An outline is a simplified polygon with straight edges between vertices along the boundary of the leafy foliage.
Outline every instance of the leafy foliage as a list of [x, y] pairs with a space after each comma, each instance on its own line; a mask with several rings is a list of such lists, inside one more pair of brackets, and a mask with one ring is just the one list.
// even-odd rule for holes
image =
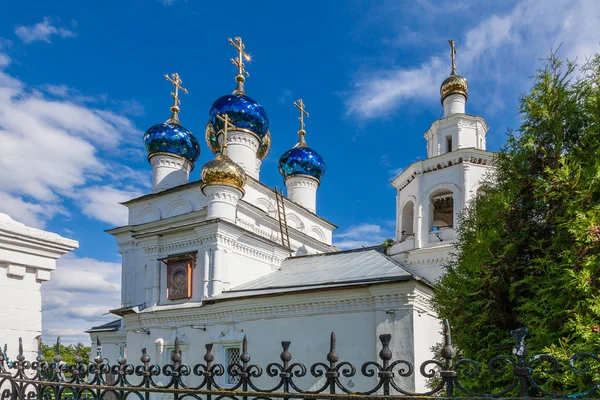
[[[62, 344], [60, 346], [60, 354], [62, 361], [69, 365], [75, 365], [75, 357], [78, 350], [78, 346], [80, 346], [80, 355], [82, 358], [84, 364], [89, 364], [89, 355], [91, 348], [80, 343], [77, 345], [70, 345], [66, 346]], [[56, 345], [50, 345], [42, 344], [42, 351], [44, 358], [47, 362], [53, 362], [54, 357], [56, 353]]]
[[[497, 154], [497, 172], [483, 183], [482, 194], [472, 201], [461, 217], [455, 261], [451, 262], [435, 290], [434, 305], [441, 318], [448, 318], [453, 329], [453, 339], [465, 357], [486, 361], [496, 355], [509, 353], [514, 342], [506, 332], [522, 326], [530, 328], [527, 343], [532, 354], [548, 353], [558, 358], [563, 365], [562, 374], [547, 374], [541, 378], [555, 389], [571, 392], [579, 390], [600, 379], [598, 365], [590, 366], [590, 373], [583, 379], [571, 372], [567, 362], [572, 354], [582, 351], [598, 353], [600, 339], [600, 56], [596, 55], [581, 68], [579, 77], [575, 77], [576, 65], [569, 61], [564, 61], [551, 54], [545, 67], [536, 73], [531, 91], [520, 99], [521, 124], [518, 132], [509, 132], [505, 147]], [[488, 384], [479, 379], [479, 390], [491, 390], [498, 385], [498, 380], [490, 379]]]

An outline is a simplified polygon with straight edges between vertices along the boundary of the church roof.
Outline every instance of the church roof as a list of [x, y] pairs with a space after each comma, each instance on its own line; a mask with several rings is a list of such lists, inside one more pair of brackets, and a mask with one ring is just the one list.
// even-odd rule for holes
[[288, 258], [283, 263], [279, 270], [255, 280], [233, 288], [215, 297], [214, 301], [250, 296], [275, 295], [287, 292], [333, 288], [339, 288], [347, 286], [415, 280], [423, 281], [427, 285], [431, 284], [428, 280], [414, 272], [404, 265], [383, 254], [380, 248], [366, 248], [346, 251]]
[[85, 332], [88, 333], [98, 332], [117, 331], [121, 326], [121, 319], [118, 319], [99, 326], [95, 326]]

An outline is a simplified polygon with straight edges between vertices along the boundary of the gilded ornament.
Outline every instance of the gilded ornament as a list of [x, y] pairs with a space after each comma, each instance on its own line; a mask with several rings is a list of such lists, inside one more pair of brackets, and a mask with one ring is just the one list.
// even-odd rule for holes
[[451, 73], [449, 77], [444, 80], [440, 88], [441, 102], [443, 103], [444, 99], [448, 96], [452, 94], [460, 94], [468, 98], [468, 86], [466, 78], [456, 74], [456, 69], [455, 56], [457, 52], [455, 47], [454, 40], [448, 40], [451, 48]]
[[227, 114], [220, 114], [216, 117], [224, 123], [223, 133], [223, 142], [221, 146], [221, 153], [212, 160], [206, 163], [202, 169], [201, 176], [203, 183], [202, 189], [209, 185], [220, 185], [229, 186], [237, 189], [244, 193], [243, 188], [246, 182], [247, 177], [245, 171], [237, 164], [230, 159], [227, 155], [227, 148], [228, 130], [237, 128], [230, 122]]

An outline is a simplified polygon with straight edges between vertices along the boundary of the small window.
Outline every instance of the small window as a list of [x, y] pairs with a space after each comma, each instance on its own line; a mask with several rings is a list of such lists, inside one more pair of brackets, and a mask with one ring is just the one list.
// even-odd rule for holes
[[449, 134], [446, 138], [446, 152], [451, 152], [453, 150], [452, 145], [453, 145], [452, 140], [452, 136], [450, 135]]
[[227, 384], [234, 385], [239, 382], [239, 376], [233, 376], [229, 375], [228, 366], [234, 364], [241, 364], [240, 355], [241, 357], [241, 350], [239, 346], [233, 346], [231, 347], [225, 347], [226, 375], [226, 380]]

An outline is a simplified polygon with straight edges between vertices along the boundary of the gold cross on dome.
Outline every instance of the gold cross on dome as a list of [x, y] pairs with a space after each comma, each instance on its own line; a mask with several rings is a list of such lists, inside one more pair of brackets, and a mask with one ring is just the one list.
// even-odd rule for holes
[[228, 130], [237, 128], [231, 123], [228, 115], [223, 113], [224, 114], [217, 114], [217, 116], [216, 117], [224, 123], [224, 128], [222, 129], [223, 133], [223, 142], [221, 146], [222, 151], [222, 155], [226, 155], [226, 151], [228, 144], [227, 145], [228, 139]]
[[168, 74], [165, 74], [165, 76], [166, 80], [172, 83], [174, 87], [174, 92], [171, 93], [172, 96], [174, 100], [174, 102], [173, 106], [177, 106], [180, 102], [179, 97], [179, 90], [180, 88], [183, 93], [188, 94], [188, 93], [187, 89], [182, 86], [181, 87], [182, 81], [179, 76], [178, 73], [173, 73], [170, 78]]
[[242, 76], [245, 75], [249, 78], [249, 73], [245, 69], [244, 59], [249, 62], [251, 59], [250, 55], [245, 52], [245, 45], [240, 37], [236, 37], [233, 39], [229, 38], [229, 43], [237, 50], [238, 54], [237, 58], [232, 58], [231, 62], [238, 67], [238, 76]]
[[304, 116], [309, 117], [309, 115], [305, 110], [305, 105], [302, 99], [299, 99], [293, 103], [296, 108], [300, 111], [300, 116], [298, 119], [300, 123], [300, 131], [304, 132], [305, 130]]
[[450, 72], [454, 75], [456, 72], [455, 60], [456, 50], [454, 42], [454, 40], [448, 40], [449, 43], [451, 48], [451, 54], [452, 68], [452, 72]]

